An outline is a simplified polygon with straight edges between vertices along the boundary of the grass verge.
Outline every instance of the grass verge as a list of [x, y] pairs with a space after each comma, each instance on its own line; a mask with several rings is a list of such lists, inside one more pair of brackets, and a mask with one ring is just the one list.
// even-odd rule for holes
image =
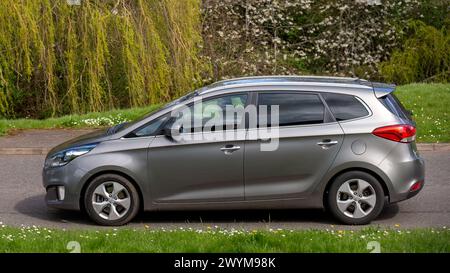
[[407, 109], [412, 110], [417, 125], [418, 131], [417, 140], [420, 142], [428, 142], [432, 143], [441, 142], [450, 142], [450, 84], [411, 84], [397, 87], [397, 91], [395, 93]]
[[[450, 106], [450, 84], [410, 84], [397, 87], [396, 94], [406, 107], [412, 111], [418, 127], [418, 135], [417, 140], [420, 142], [450, 142]], [[83, 115], [72, 115], [42, 120], [26, 119], [18, 119], [10, 120], [4, 119], [0, 120], [0, 135], [5, 134], [10, 130], [15, 129], [36, 129], [59, 128], [94, 128], [113, 125], [121, 122], [133, 120], [150, 111], [157, 109], [161, 105], [153, 105], [148, 107], [117, 110], [100, 113], [91, 113]]]
[[450, 252], [450, 230], [444, 227], [439, 229], [421, 229], [407, 230], [367, 228], [359, 231], [339, 230], [272, 230], [262, 231], [225, 230], [218, 228], [211, 228], [191, 230], [114, 229], [97, 231], [93, 230], [61, 230], [33, 227], [14, 228], [3, 226], [0, 230], [0, 252], [69, 252], [68, 243], [74, 241], [80, 244], [81, 252], [100, 252], [104, 253], [117, 252], [150, 252], [154, 253], [177, 252], [223, 252], [238, 253], [271, 252], [351, 252], [369, 253], [368, 243], [373, 241], [380, 242], [381, 252]]
[[143, 115], [159, 108], [162, 105], [153, 105], [146, 107], [115, 110], [104, 112], [96, 112], [80, 115], [69, 115], [56, 118], [52, 118], [40, 120], [34, 119], [0, 119], [0, 135], [7, 134], [9, 130], [22, 129], [43, 129], [66, 128], [97, 128], [114, 125], [120, 123], [133, 120]]

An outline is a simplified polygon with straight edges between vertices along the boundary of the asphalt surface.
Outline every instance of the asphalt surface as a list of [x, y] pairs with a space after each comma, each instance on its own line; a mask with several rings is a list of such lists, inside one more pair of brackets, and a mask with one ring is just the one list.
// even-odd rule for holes
[[[0, 155], [0, 223], [12, 226], [39, 226], [65, 228], [100, 228], [92, 223], [83, 212], [63, 211], [47, 208], [44, 201], [45, 190], [42, 186], [41, 172], [44, 159], [43, 155]], [[317, 228], [362, 228], [360, 227], [339, 226], [329, 214], [321, 210], [296, 210], [208, 211], [173, 212], [148, 212], [142, 213], [127, 227], [172, 228], [204, 228], [208, 226], [218, 226], [222, 228], [241, 228], [250, 229], [261, 228], [266, 229], [273, 228], [294, 229]], [[426, 161], [426, 184], [422, 192], [412, 199], [386, 207], [380, 216], [372, 225], [384, 227], [410, 228], [417, 227], [435, 227], [450, 226], [450, 151], [422, 151], [422, 155]], [[54, 145], [63, 138], [84, 133], [83, 131], [69, 131], [54, 139], [39, 138], [40, 145]], [[0, 137], [0, 147], [10, 147], [19, 145], [16, 140], [22, 136], [19, 135], [8, 140]], [[22, 147], [33, 147], [37, 145], [28, 139], [24, 138], [30, 145], [22, 143]]]

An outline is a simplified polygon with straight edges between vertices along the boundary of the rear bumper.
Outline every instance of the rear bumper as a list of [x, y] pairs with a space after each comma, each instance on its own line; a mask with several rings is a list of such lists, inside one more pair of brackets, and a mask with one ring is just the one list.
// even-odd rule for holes
[[[380, 169], [386, 174], [390, 181], [390, 185], [388, 185], [389, 191], [389, 202], [393, 203], [405, 200], [413, 197], [419, 193], [423, 189], [425, 182], [425, 165], [424, 161], [417, 153], [417, 152], [410, 147], [399, 147], [380, 164]], [[413, 191], [412, 188], [416, 183], [420, 183], [420, 187], [416, 188]], [[409, 146], [408, 144], [403, 146]]]
[[405, 193], [395, 193], [390, 195], [389, 201], [390, 203], [394, 203], [406, 200], [411, 198], [415, 196], [422, 190], [424, 185], [424, 181], [422, 181], [422, 185], [421, 185], [420, 189], [413, 191], [409, 191]]

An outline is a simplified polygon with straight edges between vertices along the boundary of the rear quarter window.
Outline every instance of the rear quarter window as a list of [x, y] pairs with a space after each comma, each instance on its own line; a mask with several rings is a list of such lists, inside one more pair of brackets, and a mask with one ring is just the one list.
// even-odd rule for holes
[[399, 117], [405, 119], [407, 119], [411, 120], [411, 116], [410, 114], [404, 107], [395, 95], [391, 93], [383, 97], [379, 98], [379, 100], [390, 112]]
[[322, 95], [330, 109], [337, 121], [341, 121], [363, 117], [369, 115], [369, 111], [367, 109], [362, 103], [361, 101], [354, 96], [350, 95], [339, 94], [327, 93], [322, 94]]

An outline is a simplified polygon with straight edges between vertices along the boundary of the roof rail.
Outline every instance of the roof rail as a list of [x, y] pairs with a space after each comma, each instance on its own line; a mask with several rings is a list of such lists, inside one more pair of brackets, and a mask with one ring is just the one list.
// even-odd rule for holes
[[219, 81], [211, 85], [210, 88], [245, 83], [252, 83], [274, 81], [280, 81], [303, 82], [313, 82], [336, 83], [348, 83], [368, 85], [368, 81], [363, 79], [351, 77], [342, 77], [320, 76], [280, 76], [276, 75], [274, 76], [263, 76], [243, 77]]

